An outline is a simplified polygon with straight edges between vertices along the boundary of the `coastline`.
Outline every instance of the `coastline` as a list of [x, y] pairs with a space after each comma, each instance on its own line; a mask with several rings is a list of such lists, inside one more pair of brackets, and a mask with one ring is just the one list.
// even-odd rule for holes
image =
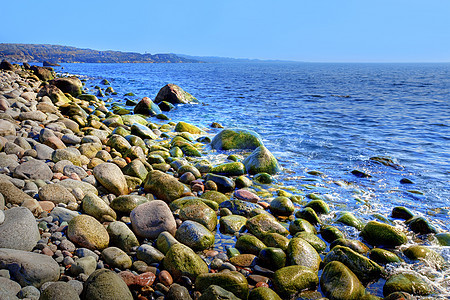
[[[15, 96], [22, 97], [22, 93], [1, 100], [5, 112], [9, 109], [9, 122], [20, 119], [21, 132], [27, 132], [27, 136], [53, 149], [51, 155], [49, 148], [45, 154], [29, 151], [26, 142], [32, 148], [29, 140], [15, 139], [4, 140], [4, 151], [17, 156], [16, 162], [4, 174], [16, 174], [17, 162], [22, 165], [35, 158], [42, 161], [38, 167], [47, 170], [42, 163], [53, 169], [51, 178], [32, 178], [40, 181], [33, 190], [24, 190], [31, 185], [24, 181], [22, 190], [39, 197], [40, 201], [29, 199], [19, 204], [30, 209], [38, 217], [40, 230], [40, 239], [44, 238], [37, 252], [51, 254], [47, 249], [51, 249], [53, 258], [63, 257], [62, 266], [64, 271], [60, 280], [67, 281], [78, 277], [76, 281], [85, 282], [82, 297], [89, 291], [89, 283], [96, 280], [96, 276], [72, 276], [72, 266], [79, 265], [75, 262], [63, 266], [65, 257], [72, 257], [77, 249], [56, 255], [62, 240], [92, 248], [100, 258], [100, 262], [108, 259], [108, 243], [94, 246], [68, 233], [67, 228], [61, 216], [52, 214], [54, 209], [48, 200], [42, 204], [41, 191], [46, 185], [46, 180], [57, 184], [69, 180], [70, 184], [64, 185], [61, 193], [67, 194], [67, 198], [75, 197], [75, 201], [69, 201], [65, 204], [58, 203], [55, 207], [82, 212], [93, 217], [98, 221], [86, 221], [110, 226], [115, 219], [133, 229], [131, 234], [141, 236], [136, 238], [138, 243], [126, 251], [111, 250], [128, 262], [147, 260], [146, 266], [138, 269], [133, 263], [133, 269], [137, 274], [130, 273], [124, 265], [116, 266], [120, 276], [127, 282], [135, 297], [160, 296], [169, 293], [172, 288], [182, 291], [183, 287], [173, 284], [165, 284], [170, 277], [187, 286], [193, 298], [198, 297], [198, 291], [204, 292], [209, 285], [233, 286], [232, 291], [237, 291], [243, 299], [249, 293], [265, 293], [273, 296], [274, 291], [284, 298], [291, 294], [308, 288], [314, 291], [306, 294], [318, 296], [316, 287], [320, 284], [319, 290], [330, 298], [337, 297], [328, 286], [343, 285], [331, 280], [333, 272], [349, 274], [348, 281], [358, 287], [354, 294], [361, 299], [365, 293], [361, 281], [366, 284], [387, 276], [382, 266], [382, 261], [379, 256], [377, 263], [373, 264], [377, 253], [367, 255], [369, 249], [359, 243], [340, 240], [334, 244], [343, 252], [330, 251], [325, 255], [325, 250], [342, 235], [338, 228], [311, 224], [324, 222], [320, 214], [329, 215], [325, 199], [320, 195], [312, 194], [302, 199], [275, 185], [270, 185], [271, 176], [261, 171], [245, 177], [247, 167], [240, 156], [231, 156], [226, 166], [214, 166], [202, 161], [203, 147], [215, 138], [196, 126], [178, 122], [168, 123], [161, 126], [152, 122], [145, 124], [145, 118], [134, 117], [127, 114], [123, 107], [117, 106], [111, 110], [116, 114], [111, 115], [104, 102], [96, 97], [64, 94], [56, 89], [47, 87], [44, 92], [38, 92], [40, 82], [25, 70], [22, 75], [29, 80], [33, 77], [34, 83], [23, 81], [38, 98], [34, 101], [31, 93], [29, 99], [17, 100]], [[422, 258], [417, 253], [421, 251], [432, 253], [424, 259], [432, 259], [437, 268], [441, 267], [439, 254], [435, 255], [429, 247], [418, 249], [419, 245], [409, 246], [410, 251], [403, 252], [405, 246], [397, 247], [412, 242], [413, 232], [435, 236], [432, 226], [421, 217], [410, 220], [409, 230], [401, 219], [412, 218], [415, 214], [399, 208], [400, 214], [392, 213], [397, 221], [383, 220], [388, 223], [398, 225], [394, 228], [372, 223], [363, 225], [352, 213], [343, 213], [336, 221], [353, 227], [357, 230], [365, 233], [366, 245], [394, 249], [395, 253], [402, 257], [413, 251], [412, 260]], [[177, 226], [165, 228], [180, 241], [201, 252], [203, 263], [197, 259], [198, 255], [182, 247], [176, 246], [172, 252], [163, 246], [157, 246], [160, 240], [173, 246], [174, 241], [172, 235], [147, 235], [134, 225], [140, 223], [131, 217], [140, 214], [131, 212], [140, 201], [161, 205], [163, 212], [167, 213], [170, 203], [171, 217]], [[226, 253], [209, 250], [214, 240], [210, 233], [216, 228], [219, 221], [221, 229], [228, 228], [240, 240]], [[185, 270], [180, 274], [180, 269], [187, 264], [176, 265], [175, 259], [170, 260], [176, 247], [197, 264], [196, 269], [202, 270], [201, 274], [197, 274], [197, 270]], [[387, 231], [395, 235], [398, 241], [388, 241], [384, 244], [379, 244], [378, 238], [371, 237], [379, 231]], [[115, 204], [114, 200], [129, 192], [128, 187], [134, 184], [136, 197], [126, 197], [125, 203]], [[79, 181], [94, 186], [101, 199], [91, 194], [91, 187], [70, 188]], [[144, 110], [158, 112], [153, 102], [141, 100]], [[33, 171], [19, 173], [11, 180], [20, 187], [20, 183], [14, 179], [33, 175]], [[363, 276], [358, 268], [367, 267], [368, 262], [371, 266], [369, 278]], [[70, 239], [60, 238], [58, 246], [53, 238], [54, 232], [61, 232]], [[356, 269], [349, 269], [349, 256], [353, 260], [358, 259]], [[37, 131], [33, 123], [28, 124], [30, 119], [47, 128]], [[63, 166], [59, 161], [69, 161], [81, 168]], [[340, 261], [341, 263], [327, 264], [326, 272], [321, 269], [325, 261]], [[294, 274], [309, 279], [290, 282], [289, 277], [296, 278]], [[246, 156], [261, 145], [257, 143], [246, 150]], [[142, 277], [153, 278], [144, 285], [138, 285]], [[187, 241], [187, 237], [191, 237], [194, 231], [197, 235], [198, 241]], [[203, 191], [213, 191], [218, 188], [220, 194], [211, 192], [208, 199]], [[106, 172], [95, 168], [102, 164], [107, 165]], [[46, 219], [44, 207], [48, 210], [52, 220]], [[74, 155], [68, 149], [77, 148], [79, 154]], [[245, 225], [251, 234], [241, 234]], [[269, 210], [277, 218], [265, 217]], [[166, 202], [147, 201], [152, 197]], [[364, 299], [380, 299], [373, 296], [366, 295]], [[285, 269], [288, 264], [301, 267]], [[227, 216], [230, 224], [221, 224]], [[62, 123], [61, 118], [65, 115], [70, 117]], [[9, 127], [7, 133], [13, 133], [10, 125], [5, 123]], [[263, 228], [267, 222], [271, 225], [269, 229]], [[320, 172], [316, 172], [311, 176], [321, 176]], [[169, 184], [174, 189], [167, 193]], [[186, 198], [179, 200], [181, 198], [199, 196], [203, 198]], [[316, 236], [318, 228], [322, 239]], [[232, 227], [237, 224], [242, 224], [238, 229]], [[12, 199], [6, 198], [6, 202], [11, 204]], [[161, 257], [162, 249], [168, 250]], [[118, 175], [111, 178], [106, 175], [113, 174]], [[125, 298], [129, 294], [124, 287]], [[6, 187], [16, 191], [10, 184]], [[218, 151], [222, 150], [224, 146], [218, 146]], [[50, 232], [50, 239], [44, 241]], [[186, 240], [179, 236], [184, 233]], [[54, 172], [59, 167], [62, 172]], [[180, 185], [184, 180], [188, 185]], [[168, 187], [161, 191], [160, 186]], [[383, 252], [382, 258], [389, 254]], [[15, 76], [13, 80], [22, 80]], [[111, 134], [116, 134], [115, 138], [111, 138]], [[212, 172], [217, 175], [205, 175]], [[297, 233], [305, 232], [293, 238]], [[307, 262], [301, 257], [307, 256]], [[239, 190], [232, 185], [239, 185]], [[149, 205], [143, 203], [141, 208]], [[231, 138], [237, 142], [239, 138]], [[155, 176], [147, 176], [148, 172]], [[432, 292], [425, 288], [424, 292]], [[128, 185], [123, 185], [124, 179]], [[68, 195], [65, 190], [71, 190]], [[144, 195], [145, 199], [137, 197]], [[109, 238], [113, 235], [108, 232]], [[169, 275], [162, 271], [168, 271]]]

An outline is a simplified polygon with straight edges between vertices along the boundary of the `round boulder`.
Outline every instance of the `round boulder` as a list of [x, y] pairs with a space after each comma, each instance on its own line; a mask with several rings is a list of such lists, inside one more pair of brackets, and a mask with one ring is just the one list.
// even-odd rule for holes
[[164, 201], [158, 200], [154, 200], [137, 206], [130, 214], [131, 222], [134, 232], [139, 236], [147, 238], [154, 239], [162, 232], [167, 231], [174, 235], [176, 230], [176, 222], [170, 209]]

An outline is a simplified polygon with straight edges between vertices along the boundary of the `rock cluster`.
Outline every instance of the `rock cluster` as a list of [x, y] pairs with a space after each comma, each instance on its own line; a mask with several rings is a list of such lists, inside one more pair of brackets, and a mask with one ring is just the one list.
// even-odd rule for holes
[[[382, 299], [369, 293], [368, 285], [386, 279], [382, 293], [389, 299], [398, 299], [395, 295], [433, 295], [434, 291], [421, 274], [389, 272], [385, 265], [422, 261], [437, 269], [445, 268], [445, 261], [437, 252], [424, 245], [403, 246], [412, 238], [434, 237], [443, 245], [449, 245], [448, 233], [438, 233], [429, 221], [400, 207], [394, 208], [391, 219], [365, 222], [348, 212], [333, 212], [323, 195], [293, 193], [274, 183], [274, 176], [281, 171], [280, 164], [255, 132], [242, 129], [206, 129], [184, 122], [152, 122], [143, 115], [163, 119], [162, 113], [175, 105], [197, 101], [189, 94], [173, 84], [163, 87], [153, 103], [147, 96], [138, 103], [130, 101], [124, 106], [104, 103], [100, 89], [94, 97], [77, 77], [57, 77], [51, 69], [39, 67], [29, 68], [1, 62], [0, 79], [0, 299], [30, 298], [38, 299], [94, 299], [287, 299], [294, 297], [305, 299]], [[211, 160], [210, 147], [219, 153], [230, 153], [227, 159]], [[343, 228], [350, 228], [361, 235], [352, 239]]]

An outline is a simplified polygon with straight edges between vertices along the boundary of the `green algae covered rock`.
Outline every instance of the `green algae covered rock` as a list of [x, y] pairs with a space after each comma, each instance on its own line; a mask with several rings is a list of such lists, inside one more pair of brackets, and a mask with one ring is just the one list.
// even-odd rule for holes
[[338, 261], [342, 263], [348, 267], [363, 283], [367, 283], [379, 279], [384, 272], [384, 269], [375, 262], [360, 254], [347, 247], [337, 245], [324, 257], [323, 263], [327, 264], [333, 261]]
[[180, 87], [177, 85], [170, 83], [161, 88], [154, 100], [154, 102], [158, 104], [164, 101], [168, 102], [175, 105], [177, 104], [198, 103], [198, 100], [189, 93], [185, 91]]
[[107, 269], [99, 269], [92, 273], [89, 277], [85, 283], [81, 299], [104, 300], [108, 299], [111, 300], [132, 300], [133, 297], [128, 287], [124, 281], [114, 272]]
[[267, 173], [272, 175], [278, 173], [281, 169], [280, 165], [279, 165], [277, 160], [269, 150], [265, 146], [261, 145], [252, 152], [243, 162], [248, 173], [250, 174]]
[[255, 132], [250, 130], [240, 129], [225, 129], [218, 134], [214, 137], [211, 143], [211, 148], [218, 150], [244, 149], [254, 150], [255, 149], [263, 144], [261, 137]]
[[215, 238], [214, 234], [201, 224], [194, 221], [187, 220], [183, 222], [180, 227], [176, 230], [175, 238], [182, 243], [197, 251], [208, 249], [210, 247], [214, 244]]
[[195, 285], [199, 291], [204, 292], [208, 287], [212, 285], [216, 285], [221, 287], [226, 290], [230, 291], [236, 296], [242, 299], [247, 299], [249, 291], [247, 279], [240, 273], [235, 271], [229, 271], [231, 272], [209, 273], [201, 274], [196, 278]]
[[318, 271], [320, 264], [322, 260], [316, 250], [306, 241], [300, 238], [292, 238], [289, 243], [287, 250], [286, 249], [287, 255], [287, 263], [290, 265], [298, 265], [305, 266], [309, 268], [314, 271]]
[[265, 234], [270, 233], [278, 233], [286, 237], [290, 232], [278, 222], [277, 223], [276, 219], [266, 214], [259, 214], [247, 220], [246, 226], [249, 232], [258, 237], [262, 238]]
[[222, 193], [221, 193], [217, 191], [213, 191], [209, 190], [210, 191], [206, 191], [200, 196], [202, 199], [206, 199], [214, 201], [219, 204], [230, 199], [228, 197]]
[[186, 187], [174, 177], [172, 176], [157, 170], [149, 172], [146, 179], [144, 183], [144, 191], [152, 193], [156, 198], [169, 202], [181, 198], [181, 197], [185, 191]]
[[369, 251], [369, 258], [374, 261], [380, 264], [384, 265], [390, 263], [399, 263], [404, 261], [400, 258], [394, 253], [390, 251], [383, 249], [379, 248], [375, 248]]
[[182, 221], [191, 220], [199, 223], [206, 227], [208, 230], [213, 231], [216, 229], [217, 223], [217, 217], [215, 211], [203, 202], [197, 201], [184, 205], [180, 210], [179, 215]]
[[285, 267], [286, 263], [286, 255], [284, 251], [280, 248], [270, 247], [268, 247], [263, 249], [259, 252], [258, 259], [258, 264], [259, 264], [269, 269], [273, 270], [277, 270], [283, 267]]
[[281, 296], [286, 299], [292, 294], [296, 293], [303, 290], [308, 289], [312, 290], [316, 288], [319, 282], [319, 279], [317, 275], [314, 271], [307, 267], [298, 265], [281, 268], [274, 273], [273, 280], [274, 287], [276, 292]]
[[234, 234], [237, 232], [241, 232], [245, 229], [245, 225], [247, 220], [245, 217], [237, 215], [230, 215], [222, 217], [221, 217], [219, 222], [220, 224], [220, 232], [224, 234]]
[[248, 300], [282, 300], [275, 291], [267, 287], [259, 287], [252, 290], [249, 295]]
[[321, 288], [323, 292], [329, 299], [334, 300], [357, 300], [361, 299], [365, 293], [365, 289], [355, 274], [348, 268], [342, 263], [337, 261], [334, 261], [326, 265], [321, 276], [320, 283]]
[[382, 223], [375, 221], [369, 221], [366, 225], [361, 231], [361, 235], [366, 241], [372, 245], [376, 246], [395, 247], [406, 243], [407, 239], [406, 235], [399, 229], [387, 224]]
[[294, 238], [301, 238], [308, 242], [311, 246], [313, 246], [315, 250], [319, 253], [325, 250], [326, 248], [327, 247], [325, 242], [316, 235], [312, 233], [304, 231], [303, 231], [296, 233], [294, 236]]
[[431, 287], [415, 272], [409, 273], [400, 273], [392, 275], [386, 282], [383, 288], [383, 295], [386, 296], [392, 293], [397, 292], [406, 292], [410, 294], [424, 296], [431, 294], [433, 291]]
[[244, 253], [258, 255], [261, 250], [267, 247], [266, 246], [266, 245], [256, 237], [251, 235], [241, 235], [237, 240], [235, 246], [240, 252], [240, 253]]
[[175, 127], [175, 131], [178, 132], [187, 132], [193, 134], [201, 134], [202, 132], [202, 130], [196, 126], [182, 121], [179, 121]]
[[188, 276], [191, 280], [195, 280], [200, 274], [208, 273], [208, 266], [192, 249], [185, 245], [180, 243], [172, 245], [166, 255], [163, 261], [164, 269], [168, 271], [176, 280], [183, 276]]
[[232, 162], [230, 163], [224, 163], [214, 167], [210, 170], [210, 172], [216, 174], [226, 176], [239, 176], [245, 174], [245, 166], [240, 162]]
[[77, 244], [83, 247], [93, 250], [101, 250], [107, 247], [109, 243], [109, 236], [107, 231], [99, 221], [92, 217], [87, 215], [80, 215], [75, 217], [69, 222], [67, 231], [67, 235], [68, 239]]
[[274, 214], [280, 216], [288, 216], [292, 214], [293, 213], [295, 208], [294, 205], [290, 199], [286, 197], [282, 196], [278, 196], [270, 202], [270, 211]]

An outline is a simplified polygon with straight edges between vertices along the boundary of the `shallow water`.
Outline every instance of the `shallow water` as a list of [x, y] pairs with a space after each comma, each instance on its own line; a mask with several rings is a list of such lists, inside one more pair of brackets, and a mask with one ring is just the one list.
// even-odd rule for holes
[[[122, 102], [126, 92], [135, 92], [137, 99], [147, 96], [153, 99], [161, 87], [168, 83], [176, 83], [199, 99], [204, 104], [179, 106], [167, 115], [175, 121], [184, 120], [207, 128], [214, 121], [229, 127], [239, 127], [254, 130], [260, 134], [269, 150], [276, 155], [285, 171], [276, 177], [279, 183], [293, 187], [296, 192], [305, 194], [315, 192], [325, 195], [332, 209], [351, 211], [364, 221], [374, 219], [374, 212], [388, 218], [394, 206], [402, 205], [427, 218], [440, 231], [450, 231], [450, 188], [450, 64], [361, 64], [248, 63], [242, 64], [63, 64], [65, 72], [88, 76], [88, 88], [98, 84], [105, 77], [119, 94], [113, 101]], [[372, 156], [386, 156], [398, 164], [396, 168], [382, 165], [369, 160]], [[355, 169], [371, 174], [372, 178], [359, 178], [350, 173]], [[308, 175], [308, 170], [320, 170], [324, 176]], [[347, 228], [343, 228], [350, 237], [357, 237], [357, 232]], [[402, 178], [409, 178], [415, 184], [400, 184]], [[449, 252], [441, 246], [440, 250], [448, 260]], [[448, 281], [443, 289], [448, 289]]]

